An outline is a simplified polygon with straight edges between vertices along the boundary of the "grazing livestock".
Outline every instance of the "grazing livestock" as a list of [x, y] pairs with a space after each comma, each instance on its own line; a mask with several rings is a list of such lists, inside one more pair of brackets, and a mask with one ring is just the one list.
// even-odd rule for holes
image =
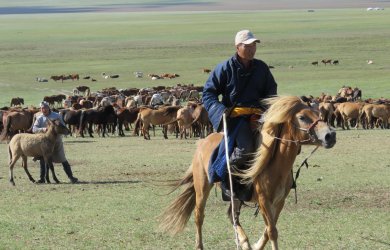
[[81, 94], [81, 93], [86, 96], [90, 96], [90, 88], [87, 86], [80, 86], [76, 87], [73, 91], [73, 94], [76, 95]]
[[64, 76], [66, 75], [60, 75], [56, 76], [58, 75], [54, 75], [49, 78], [53, 80], [56, 82], [60, 80], [61, 80], [62, 83], [64, 83], [62, 82], [68, 78]]
[[116, 113], [118, 121], [118, 135], [121, 136], [125, 136], [123, 129], [123, 126], [124, 124], [127, 129], [125, 130], [128, 130], [128, 124], [130, 124], [136, 122], [140, 108], [120, 108], [116, 110]]
[[19, 97], [14, 97], [16, 98], [12, 98], [10, 104], [11, 108], [13, 106], [24, 105], [24, 99]]
[[94, 123], [95, 124], [102, 125], [103, 130], [102, 135], [102, 137], [105, 137], [108, 122], [110, 118], [110, 116], [112, 116], [116, 117], [116, 115], [114, 109], [112, 105], [108, 105], [103, 107], [85, 110], [82, 111], [80, 119], [80, 125], [79, 127], [81, 136], [84, 137], [84, 131], [87, 125], [88, 125], [88, 132], [91, 138], [92, 137], [93, 137], [92, 133], [93, 133], [92, 127]]
[[[186, 140], [187, 138], [187, 129], [190, 129], [191, 131], [191, 126], [193, 122], [194, 119], [192, 115], [195, 107], [196, 107], [196, 104], [195, 104], [187, 103], [189, 104], [185, 107], [181, 108], [177, 111], [177, 120], [179, 128], [180, 134], [180, 139], [183, 139], [183, 135]], [[192, 133], [190, 131], [190, 137], [192, 137]]]
[[345, 127], [349, 130], [349, 125], [350, 123], [353, 127], [352, 123], [356, 121], [355, 128], [357, 129], [359, 125], [358, 118], [359, 120], [359, 111], [363, 105], [363, 103], [362, 103], [343, 102], [345, 103], [338, 104], [337, 109], [341, 116], [342, 120], [342, 129], [345, 129]]
[[104, 72], [103, 71], [102, 76], [104, 79], [113, 78], [119, 78], [119, 75], [118, 74], [112, 75], [108, 75]]
[[327, 122], [327, 124], [334, 127], [334, 123], [332, 119], [334, 115], [334, 108], [332, 104], [333, 103], [325, 102], [321, 102], [320, 104], [319, 102], [320, 119], [324, 120], [323, 121]]
[[79, 74], [72, 74], [67, 77], [73, 81], [74, 80], [79, 80], [80, 76], [79, 78]]
[[143, 72], [137, 71], [132, 73], [134, 74], [136, 78], [142, 78], [143, 76]]
[[[390, 104], [376, 104], [372, 110], [372, 115], [377, 118], [378, 118], [378, 120], [377, 122], [381, 121], [382, 123], [381, 128], [383, 129], [387, 129], [389, 128], [390, 110]], [[379, 124], [376, 125], [379, 126]]]
[[318, 66], [319, 62], [318, 64], [318, 61], [314, 61], [310, 64], [317, 66]]
[[374, 63], [373, 60], [367, 60], [367, 64], [369, 64], [369, 65]]
[[47, 82], [49, 81], [45, 78], [40, 77], [36, 77], [36, 81], [39, 82]]
[[87, 80], [91, 78], [90, 76], [87, 76], [83, 77], [83, 79]]
[[212, 132], [212, 126], [210, 122], [207, 110], [206, 110], [202, 104], [197, 104], [197, 105], [192, 114], [193, 118], [193, 126], [195, 126], [195, 128], [199, 128], [198, 134], [200, 138], [206, 138], [204, 137]]
[[182, 107], [178, 106], [167, 106], [159, 108], [158, 111], [147, 107], [143, 108], [141, 106], [136, 123], [136, 128], [142, 124], [142, 132], [144, 136], [144, 139], [150, 140], [149, 129], [150, 125], [163, 125], [163, 134], [165, 139], [168, 139], [167, 134], [166, 127], [165, 125], [172, 123], [177, 121], [177, 111]]
[[[272, 249], [278, 249], [278, 232], [276, 224], [285, 203], [286, 198], [294, 184], [293, 171], [294, 162], [303, 145], [314, 145], [332, 149], [336, 142], [336, 133], [324, 122], [320, 120], [317, 113], [312, 110], [296, 97], [281, 97], [268, 102], [271, 106], [266, 113], [265, 120], [261, 133], [262, 141], [251, 167], [240, 175], [248, 185], [253, 185], [254, 189], [251, 201], [258, 204], [259, 209], [264, 219], [265, 227], [260, 239], [251, 247], [239, 220], [240, 209], [243, 203], [238, 200], [233, 201], [235, 210], [233, 215], [229, 208], [229, 217], [234, 224], [241, 249], [264, 249], [267, 242], [271, 241]], [[213, 153], [223, 138], [223, 133], [214, 133], [199, 141], [191, 165], [182, 179], [176, 182], [175, 188], [184, 187], [184, 189], [178, 196], [166, 209], [161, 216], [160, 225], [162, 230], [176, 234], [184, 229], [193, 211], [196, 228], [196, 238], [195, 249], [203, 249], [202, 232], [206, 203], [211, 190], [214, 185], [210, 179], [209, 164]]]
[[330, 65], [332, 61], [331, 59], [324, 59], [320, 61], [326, 66], [329, 62]]
[[13, 171], [14, 165], [21, 156], [23, 161], [22, 165], [29, 179], [34, 183], [35, 181], [31, 175], [28, 170], [27, 163], [27, 157], [43, 157], [46, 165], [45, 178], [48, 183], [50, 182], [48, 174], [49, 167], [52, 173], [55, 183], [59, 183], [54, 171], [52, 160], [54, 146], [59, 136], [63, 135], [67, 135], [69, 133], [68, 129], [64, 126], [58, 121], [53, 121], [49, 120], [48, 129], [46, 133], [30, 134], [19, 134], [14, 136], [11, 140], [9, 144], [8, 150], [9, 154], [9, 180], [12, 185], [15, 185]]
[[333, 60], [332, 63], [334, 65], [338, 65], [339, 64], [339, 60]]
[[206, 73], [208, 74], [212, 71], [210, 69], [204, 68], [202, 69], [202, 73]]
[[153, 107], [160, 106], [158, 105], [163, 105], [164, 103], [163, 99], [161, 95], [162, 94], [156, 93], [152, 95], [149, 105]]
[[[61, 116], [65, 124], [67, 124], [71, 136], [76, 132], [79, 130], [80, 121], [82, 110], [64, 109], [62, 110], [60, 110], [59, 113]], [[76, 134], [73, 135], [76, 137]], [[73, 130], [72, 128], [73, 126]]]
[[20, 131], [24, 132], [28, 131], [31, 127], [34, 114], [39, 110], [33, 109], [30, 110], [12, 111], [11, 111], [5, 114], [3, 114], [3, 124], [4, 128], [1, 134], [0, 139], [2, 141], [6, 140], [10, 140], [14, 135]]
[[375, 104], [373, 104], [367, 103], [369, 104], [364, 104], [359, 111], [359, 119], [364, 129], [369, 129], [369, 128], [373, 129], [374, 127], [374, 123], [375, 117], [373, 117], [372, 111], [374, 107]]

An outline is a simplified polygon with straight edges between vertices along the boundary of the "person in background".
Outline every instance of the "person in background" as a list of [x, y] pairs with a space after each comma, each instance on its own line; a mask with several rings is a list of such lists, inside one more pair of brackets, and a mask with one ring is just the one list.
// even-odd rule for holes
[[[48, 119], [53, 120], [59, 120], [65, 126], [64, 122], [59, 114], [55, 112], [51, 111], [49, 104], [44, 101], [40, 103], [41, 114], [38, 114], [32, 128], [32, 133], [46, 133], [48, 124]], [[64, 148], [62, 140], [62, 137], [58, 137], [58, 139], [54, 147], [53, 162], [62, 163], [63, 168], [71, 183], [78, 183], [78, 178], [74, 177], [72, 172], [71, 167], [65, 155]], [[41, 157], [40, 162], [40, 178], [36, 183], [45, 183], [45, 162]]]

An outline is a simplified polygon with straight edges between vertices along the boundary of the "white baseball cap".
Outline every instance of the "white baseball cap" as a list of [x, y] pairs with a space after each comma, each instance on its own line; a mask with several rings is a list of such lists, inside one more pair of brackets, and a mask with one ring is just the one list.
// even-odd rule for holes
[[245, 44], [250, 44], [254, 42], [260, 43], [260, 40], [254, 37], [253, 33], [248, 30], [242, 30], [238, 32], [237, 33], [235, 39], [235, 44], [236, 46], [242, 43]]

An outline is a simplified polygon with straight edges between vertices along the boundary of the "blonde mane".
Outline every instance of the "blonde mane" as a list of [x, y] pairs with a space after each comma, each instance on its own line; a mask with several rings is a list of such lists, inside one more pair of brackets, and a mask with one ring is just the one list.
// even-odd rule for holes
[[261, 132], [262, 141], [257, 151], [251, 167], [238, 175], [243, 178], [243, 183], [253, 183], [257, 176], [259, 176], [267, 166], [272, 157], [276, 141], [274, 137], [276, 136], [280, 127], [279, 125], [290, 123], [294, 115], [307, 105], [303, 103], [299, 97], [295, 96], [282, 96], [278, 97], [272, 98], [266, 100], [265, 103], [270, 107], [264, 114], [264, 123]]

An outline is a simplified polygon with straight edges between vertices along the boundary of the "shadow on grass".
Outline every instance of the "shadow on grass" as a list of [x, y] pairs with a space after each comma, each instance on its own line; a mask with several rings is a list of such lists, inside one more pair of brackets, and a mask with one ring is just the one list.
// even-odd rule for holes
[[64, 141], [65, 144], [80, 143], [80, 144], [85, 143], [93, 143], [97, 141], [79, 141], [75, 140], [73, 141]]
[[62, 184], [77, 185], [94, 184], [100, 185], [111, 184], [133, 184], [142, 182], [140, 181], [134, 181], [128, 180], [120, 181], [112, 180], [109, 180], [105, 181], [80, 181], [76, 183], [60, 183]]

